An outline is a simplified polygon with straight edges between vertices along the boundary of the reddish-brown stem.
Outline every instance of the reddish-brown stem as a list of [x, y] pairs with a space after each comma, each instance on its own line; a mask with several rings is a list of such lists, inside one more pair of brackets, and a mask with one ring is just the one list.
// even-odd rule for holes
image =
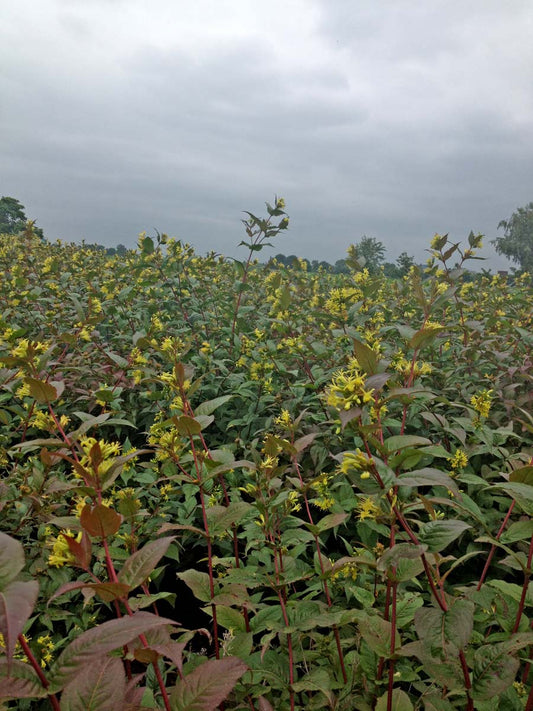
[[[18, 640], [25, 654], [36, 673], [42, 685], [46, 689], [48, 689], [49, 683], [44, 674], [32, 651], [26, 641], [22, 634], [18, 636]], [[54, 711], [60, 711], [59, 701], [54, 693], [48, 697], [53, 707]]]
[[[332, 607], [332, 603], [327, 582], [325, 578], [325, 572], [322, 555], [320, 548], [320, 544], [318, 536], [314, 533], [314, 538], [322, 579], [322, 583], [328, 607]], [[344, 683], [346, 684], [348, 680], [339, 632], [337, 625], [333, 626], [335, 640]], [[305, 507], [309, 523], [314, 526], [314, 520], [310, 508], [307, 495], [304, 489], [304, 484], [299, 465], [295, 457], [292, 460], [300, 482], [302, 489]]]
[[467, 697], [467, 702], [466, 711], [474, 711], [474, 707], [473, 700], [471, 696], [471, 683], [467, 664], [465, 656], [462, 650], [459, 653], [459, 657], [463, 674], [464, 681]]
[[[389, 671], [388, 679], [387, 702], [387, 711], [392, 711], [394, 676], [394, 671], [395, 663], [394, 659], [395, 649], [396, 622], [397, 602], [397, 582], [393, 581], [391, 585], [392, 590], [391, 611], [391, 637], [390, 650]], [[397, 570], [393, 567], [393, 576]]]
[[[477, 586], [477, 590], [479, 591], [484, 582], [486, 576], [496, 549], [496, 547], [493, 543], [490, 550], [481, 576]], [[496, 537], [498, 541], [505, 528], [515, 505], [515, 501], [513, 500], [502, 523]]]

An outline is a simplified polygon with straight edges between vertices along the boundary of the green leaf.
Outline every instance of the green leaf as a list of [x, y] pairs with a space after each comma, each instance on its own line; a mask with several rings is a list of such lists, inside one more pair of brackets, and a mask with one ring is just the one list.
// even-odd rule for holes
[[372, 375], [376, 374], [378, 366], [378, 356], [370, 347], [356, 339], [352, 338], [355, 357], [361, 368], [367, 375]]
[[388, 699], [388, 692], [386, 692], [379, 698], [375, 707], [375, 711], [399, 711], [413, 711], [414, 708], [406, 692], [400, 689], [393, 689], [392, 694], [392, 703], [390, 707], [387, 705]]
[[520, 520], [511, 524], [507, 530], [501, 535], [500, 540], [502, 543], [506, 544], [522, 540], [530, 540], [533, 535], [533, 520], [529, 519], [530, 520]]
[[516, 469], [510, 474], [509, 479], [510, 482], [518, 482], [526, 484], [531, 485], [533, 484], [533, 466], [527, 466], [521, 467]]
[[[363, 613], [358, 621], [359, 630], [363, 638], [371, 649], [377, 654], [388, 659], [390, 657], [392, 628], [390, 622], [385, 620], [376, 614], [369, 614]], [[401, 640], [397, 629], [395, 632], [395, 650], [401, 646]]]
[[223, 605], [217, 605], [216, 609], [217, 613], [217, 622], [223, 627], [234, 632], [246, 632], [246, 624], [242, 612], [230, 607]]
[[219, 535], [227, 532], [233, 524], [240, 522], [253, 508], [250, 504], [241, 501], [230, 503], [227, 507], [221, 506], [215, 506], [207, 508], [207, 514], [209, 530], [211, 535]]
[[247, 665], [236, 657], [227, 657], [217, 660], [210, 660], [200, 666], [177, 683], [170, 696], [171, 711], [215, 711], [220, 704], [225, 700], [239, 679], [248, 669]]
[[385, 571], [390, 568], [397, 566], [402, 559], [420, 559], [420, 557], [427, 549], [427, 545], [415, 545], [408, 543], [398, 543], [386, 551], [378, 560], [377, 565], [377, 569], [381, 571]]
[[47, 404], [53, 402], [58, 396], [56, 388], [49, 383], [30, 377], [28, 377], [24, 380], [29, 387], [31, 397], [41, 404]]
[[349, 514], [340, 512], [341, 513], [334, 513], [328, 514], [321, 519], [317, 522], [316, 527], [319, 533], [321, 533], [332, 528], [336, 527], [340, 525], [345, 521]]
[[475, 605], [470, 601], [458, 598], [445, 613], [440, 608], [428, 607], [417, 610], [414, 617], [416, 631], [422, 643], [431, 656], [439, 656], [446, 650], [451, 648], [458, 652], [464, 648], [470, 640], [473, 628], [473, 620]]
[[191, 569], [177, 574], [177, 577], [184, 581], [192, 591], [196, 598], [203, 602], [207, 602], [211, 600], [209, 574]]
[[508, 483], [492, 485], [491, 489], [497, 489], [505, 491], [509, 496], [515, 500], [518, 505], [524, 512], [530, 516], [533, 516], [533, 486], [528, 484], [517, 482], [510, 482]]
[[473, 693], [474, 699], [481, 700], [491, 699], [507, 689], [515, 679], [520, 663], [516, 657], [510, 655], [506, 643], [484, 645], [475, 651], [474, 655], [473, 674]]
[[224, 395], [202, 403], [195, 408], [195, 416], [202, 415], [210, 415], [217, 409], [228, 402], [233, 398], [233, 395]]
[[392, 453], [407, 448], [429, 445], [433, 443], [427, 438], [414, 435], [396, 435], [388, 438], [384, 441], [385, 448], [388, 453]]
[[11, 660], [18, 636], [22, 631], [33, 610], [37, 599], [39, 588], [37, 581], [13, 581], [4, 587], [0, 592], [0, 633], [3, 635], [8, 664]]
[[417, 470], [401, 474], [398, 478], [398, 482], [403, 486], [417, 487], [422, 486], [442, 486], [453, 493], [457, 498], [461, 499], [462, 495], [459, 490], [453, 478], [446, 472], [441, 470], [430, 468], [424, 468]]
[[75, 677], [65, 688], [61, 696], [61, 711], [120, 711], [123, 707], [126, 691], [126, 679], [122, 660], [115, 657], [103, 657], [92, 660], [91, 664], [84, 665], [78, 672]]
[[6, 585], [12, 581], [24, 567], [25, 560], [23, 547], [21, 543], [4, 533], [0, 531], [0, 590], [4, 589]]
[[132, 554], [125, 562], [118, 575], [119, 582], [124, 583], [132, 589], [134, 589], [143, 583], [150, 575], [166, 552], [175, 537], [171, 536], [150, 541], [139, 550]]
[[31, 698], [42, 698], [46, 696], [48, 692], [44, 688], [36, 673], [30, 665], [17, 660], [13, 660], [10, 666], [5, 658], [0, 658], [0, 701], [3, 700]]
[[137, 612], [130, 616], [105, 622], [83, 633], [66, 647], [56, 661], [49, 679], [50, 684], [49, 693], [55, 693], [64, 688], [80, 671], [86, 665], [90, 665], [98, 658], [135, 640], [138, 636], [156, 628], [168, 625], [176, 625], [174, 621], [146, 612]]
[[421, 544], [426, 545], [430, 552], [440, 552], [460, 536], [463, 532], [472, 527], [460, 520], [450, 519], [448, 520], [433, 520], [423, 524], [420, 529], [418, 537]]

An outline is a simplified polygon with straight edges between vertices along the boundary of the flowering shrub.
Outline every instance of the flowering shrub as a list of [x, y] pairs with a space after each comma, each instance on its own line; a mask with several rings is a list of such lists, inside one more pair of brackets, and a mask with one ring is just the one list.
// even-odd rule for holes
[[245, 224], [247, 261], [196, 255], [191, 246], [164, 236], [141, 235], [137, 249], [115, 257], [88, 245], [45, 244], [28, 230], [20, 240], [0, 236], [0, 259], [4, 287], [0, 293], [0, 704], [5, 708], [66, 710], [306, 709], [367, 710], [533, 709], [531, 654], [533, 531], [532, 305], [530, 276], [466, 275], [463, 264], [481, 249], [481, 237], [471, 235], [466, 249], [436, 234], [426, 271], [414, 267], [399, 281], [363, 270], [349, 258], [350, 274], [307, 271], [305, 263], [259, 265], [254, 255], [288, 227], [284, 201], [276, 199], [265, 220], [249, 213]]

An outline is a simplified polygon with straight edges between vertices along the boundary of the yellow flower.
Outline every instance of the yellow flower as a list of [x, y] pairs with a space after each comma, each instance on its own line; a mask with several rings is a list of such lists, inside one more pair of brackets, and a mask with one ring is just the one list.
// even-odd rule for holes
[[372, 402], [374, 389], [373, 388], [366, 390], [364, 376], [359, 370], [357, 362], [353, 360], [346, 369], [341, 370], [334, 374], [327, 398], [327, 404], [339, 410], [348, 410], [352, 408], [359, 407], [367, 403]]
[[[48, 565], [51, 566], [60, 567], [64, 565], [70, 565], [76, 562], [75, 556], [71, 552], [67, 542], [67, 537], [73, 539], [74, 537], [71, 531], [68, 529], [65, 531], [61, 532], [53, 542], [52, 551], [48, 560]], [[82, 531], [80, 531], [75, 539], [80, 544], [82, 537]]]
[[364, 497], [359, 499], [357, 506], [359, 520], [363, 520], [367, 518], [375, 520], [381, 512], [380, 507], [375, 504], [371, 497]]
[[486, 418], [490, 411], [492, 398], [492, 394], [493, 390], [492, 389], [488, 390], [483, 390], [477, 395], [473, 395], [470, 400], [470, 402], [473, 406], [477, 413], [482, 417]]
[[450, 465], [453, 470], [461, 469], [467, 466], [468, 462], [468, 457], [466, 453], [461, 449], [457, 449], [452, 458], [448, 458]]
[[289, 428], [292, 424], [292, 419], [290, 414], [287, 409], [282, 409], [281, 413], [274, 421], [275, 424], [284, 427]]

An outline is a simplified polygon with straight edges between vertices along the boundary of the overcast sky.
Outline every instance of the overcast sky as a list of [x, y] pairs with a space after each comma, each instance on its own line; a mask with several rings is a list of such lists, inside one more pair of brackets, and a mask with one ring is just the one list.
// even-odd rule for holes
[[242, 235], [242, 210], [263, 214], [264, 201], [283, 195], [291, 220], [290, 231], [280, 238], [272, 251], [334, 261], [345, 256], [347, 246], [366, 235], [384, 242], [389, 262], [405, 251], [424, 261], [432, 234], [448, 232], [453, 240], [463, 240], [471, 229], [485, 234], [487, 266], [500, 269], [509, 264], [488, 246], [500, 221], [533, 199], [533, 2], [524, 0], [193, 0], [0, 0], [0, 193], [18, 198], [49, 239], [135, 245], [139, 231], [157, 229], [191, 243], [200, 254], [211, 250], [235, 256]]

